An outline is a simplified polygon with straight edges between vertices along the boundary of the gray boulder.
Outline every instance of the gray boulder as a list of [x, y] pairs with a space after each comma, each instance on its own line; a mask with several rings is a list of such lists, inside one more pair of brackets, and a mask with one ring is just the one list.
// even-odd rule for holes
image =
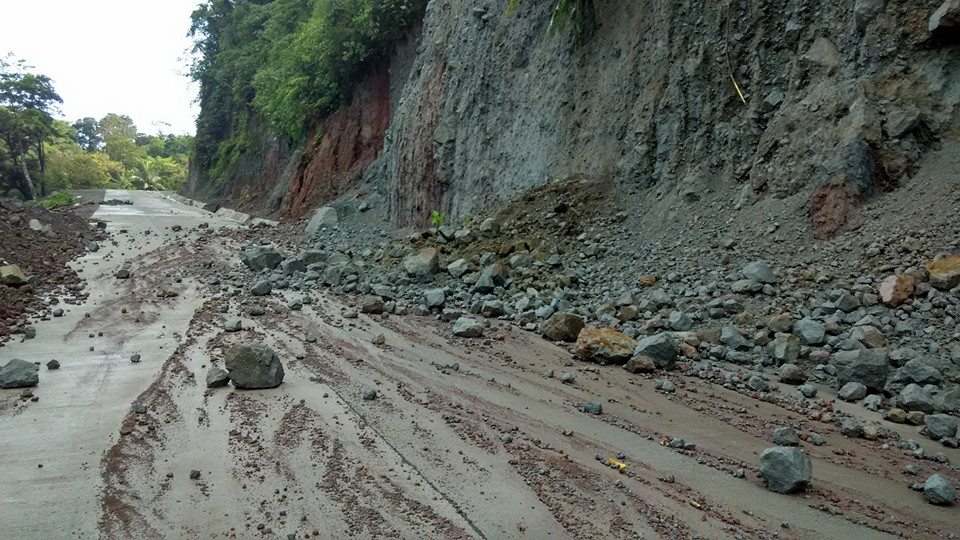
[[814, 320], [808, 318], [804, 318], [796, 322], [793, 329], [795, 334], [799, 337], [802, 345], [819, 345], [824, 343], [826, 334], [824, 325]]
[[778, 334], [767, 346], [767, 352], [778, 364], [791, 363], [796, 363], [799, 357], [801, 348], [800, 341], [796, 336], [785, 334]]
[[938, 440], [956, 437], [960, 423], [960, 418], [945, 414], [930, 414], [925, 417], [925, 427], [927, 435], [934, 440]]
[[39, 381], [38, 368], [35, 364], [19, 359], [12, 359], [7, 364], [0, 368], [0, 388], [10, 389], [15, 388], [36, 387]]
[[453, 333], [455, 336], [467, 338], [479, 338], [483, 336], [484, 326], [482, 321], [467, 317], [461, 317], [453, 323]]
[[29, 279], [17, 265], [0, 265], [0, 283], [9, 286], [18, 287], [28, 283]]
[[889, 366], [886, 350], [879, 349], [875, 350], [858, 349], [849, 351], [841, 351], [834, 354], [830, 362], [837, 368], [837, 378], [838, 384], [843, 385], [849, 382], [858, 382], [866, 386], [869, 390], [878, 392], [883, 390], [889, 371]]
[[235, 387], [239, 389], [254, 389], [273, 388], [278, 386], [282, 383], [284, 376], [284, 370], [281, 362], [274, 351], [268, 347], [261, 345], [241, 345], [230, 349], [225, 356], [225, 365], [227, 369]]
[[645, 357], [650, 359], [657, 368], [662, 369], [671, 369], [674, 367], [678, 353], [678, 346], [673, 336], [668, 333], [661, 333], [648, 337], [644, 338], [638, 341], [633, 353], [635, 357]]
[[254, 285], [251, 289], [251, 294], [255, 296], [265, 296], [269, 294], [272, 290], [272, 283], [268, 280], [260, 280], [254, 284]]
[[779, 493], [792, 493], [803, 489], [809, 485], [812, 475], [812, 464], [808, 456], [800, 448], [793, 447], [777, 446], [763, 451], [760, 460], [760, 475], [764, 479], [769, 490]]
[[911, 383], [902, 389], [898, 397], [898, 403], [900, 408], [908, 411], [920, 411], [929, 414], [934, 412], [935, 408], [935, 401], [933, 395], [923, 387], [915, 383]]
[[779, 446], [795, 447], [800, 445], [800, 438], [794, 429], [790, 427], [782, 426], [774, 429], [773, 436], [773, 443]]
[[937, 398], [937, 409], [944, 412], [960, 413], [960, 386], [954, 386], [941, 393]]
[[257, 272], [266, 269], [274, 269], [282, 262], [283, 258], [279, 252], [272, 248], [266, 246], [252, 245], [243, 249], [240, 254], [241, 261], [251, 270]]
[[568, 312], [558, 312], [550, 316], [542, 325], [542, 333], [545, 338], [554, 341], [575, 342], [580, 332], [586, 326], [583, 318]]
[[428, 289], [423, 292], [423, 299], [427, 308], [442, 308], [446, 301], [446, 295], [444, 289], [440, 288], [431, 288], [433, 289]]
[[428, 278], [434, 274], [439, 270], [439, 251], [434, 248], [428, 247], [422, 249], [416, 253], [409, 255], [403, 259], [402, 265], [406, 273], [411, 277], [424, 278]]
[[923, 493], [926, 500], [932, 504], [939, 505], [951, 505], [956, 499], [956, 492], [949, 480], [939, 474], [929, 476], [923, 485]]
[[217, 367], [212, 367], [207, 371], [206, 378], [206, 384], [207, 388], [214, 388], [223, 387], [227, 385], [230, 379], [228, 372], [221, 368]]
[[862, 399], [867, 395], [867, 387], [861, 383], [857, 382], [848, 382], [842, 386], [838, 392], [838, 398], [844, 401], [852, 402]]
[[765, 261], [759, 260], [748, 264], [740, 271], [744, 278], [756, 282], [766, 284], [773, 284], [777, 282], [777, 278], [768, 264]]
[[802, 385], [806, 380], [806, 375], [800, 367], [795, 364], [789, 363], [781, 365], [779, 372], [779, 380], [784, 383], [794, 385]]
[[681, 311], [672, 311], [669, 315], [668, 322], [672, 330], [679, 331], [689, 331], [693, 326], [693, 321], [687, 314]]
[[447, 271], [451, 276], [455, 278], [459, 278], [465, 274], [470, 270], [470, 263], [465, 259], [461, 258], [451, 263], [447, 266]]

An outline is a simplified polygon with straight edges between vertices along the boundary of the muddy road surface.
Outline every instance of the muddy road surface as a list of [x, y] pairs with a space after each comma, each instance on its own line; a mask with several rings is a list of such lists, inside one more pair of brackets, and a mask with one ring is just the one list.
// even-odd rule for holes
[[[956, 509], [933, 507], [906, 487], [934, 471], [957, 478], [947, 467], [880, 441], [844, 438], [833, 425], [799, 414], [777, 401], [735, 392], [706, 378], [669, 374], [675, 392], [656, 391], [654, 380], [574, 360], [569, 351], [510, 325], [495, 323], [481, 340], [452, 337], [448, 325], [428, 317], [352, 315], [354, 299], [314, 290], [282, 290], [254, 299], [228, 281], [241, 271], [238, 250], [254, 233], [235, 223], [150, 192], [108, 192], [105, 198], [130, 199], [133, 205], [101, 206], [94, 217], [109, 222], [110, 242], [75, 263], [91, 294], [87, 302], [59, 318], [39, 323], [37, 339], [7, 344], [0, 356], [43, 363], [56, 357], [63, 367], [41, 371], [33, 402], [18, 390], [0, 390], [0, 517], [4, 538], [435, 538], [439, 539], [754, 538], [946, 538], [958, 534]], [[802, 444], [813, 459], [813, 487], [801, 495], [783, 495], [767, 492], [757, 474], [759, 453], [771, 444], [772, 429], [785, 424], [823, 437], [825, 445]], [[205, 375], [231, 345], [258, 343], [272, 347], [283, 361], [287, 376], [277, 389], [247, 391], [206, 387]], [[915, 428], [885, 424], [954, 461], [960, 453], [916, 437]], [[602, 415], [581, 412], [587, 401], [602, 404]], [[240, 331], [225, 330], [232, 319], [242, 322]]]

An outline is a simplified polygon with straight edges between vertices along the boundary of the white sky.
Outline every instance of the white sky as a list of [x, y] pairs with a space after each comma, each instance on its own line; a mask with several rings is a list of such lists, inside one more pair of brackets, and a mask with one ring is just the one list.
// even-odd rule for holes
[[194, 102], [196, 91], [185, 75], [190, 41], [187, 37], [191, 12], [199, 0], [0, 0], [0, 56], [11, 52], [53, 79], [56, 89], [64, 101], [61, 116], [70, 121], [89, 116], [99, 119], [109, 112], [130, 115], [141, 132], [193, 133], [196, 108]]

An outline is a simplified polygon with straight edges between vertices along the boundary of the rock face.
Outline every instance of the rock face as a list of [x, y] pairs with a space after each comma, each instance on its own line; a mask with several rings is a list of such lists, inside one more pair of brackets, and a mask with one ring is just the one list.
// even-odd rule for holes
[[947, 478], [935, 473], [927, 479], [923, 486], [923, 493], [926, 500], [932, 504], [941, 505], [951, 505], [956, 499], [956, 491]]
[[39, 381], [38, 370], [35, 364], [19, 359], [12, 359], [7, 364], [0, 368], [0, 388], [23, 388], [36, 386]]
[[267, 269], [273, 269], [280, 265], [283, 258], [279, 252], [272, 248], [264, 246], [255, 245], [244, 248], [241, 252], [240, 257], [242, 262], [251, 270], [256, 272]]
[[410, 255], [404, 258], [402, 264], [405, 271], [410, 277], [424, 278], [429, 277], [434, 274], [439, 270], [439, 253], [437, 249], [433, 248], [423, 248], [418, 253]]
[[316, 210], [305, 228], [305, 235], [308, 237], [314, 237], [321, 228], [326, 227], [333, 227], [339, 224], [339, 217], [336, 209], [329, 206], [324, 206]]
[[575, 347], [575, 355], [584, 360], [602, 364], [623, 364], [630, 359], [637, 344], [635, 340], [611, 328], [584, 327], [578, 335]]
[[764, 450], [760, 459], [760, 475], [764, 479], [769, 490], [780, 493], [791, 493], [802, 490], [809, 485], [812, 475], [812, 465], [809, 457], [800, 448], [779, 446]]
[[[930, 277], [930, 285], [938, 289], [945, 290], [950, 290], [960, 285], [960, 255], [951, 255], [936, 259], [927, 266]], [[958, 17], [958, 29], [960, 29], [960, 7], [955, 15]]]
[[0, 284], [16, 287], [27, 284], [29, 280], [18, 265], [5, 265], [0, 267]]
[[225, 364], [230, 378], [237, 389], [260, 389], [277, 387], [283, 382], [284, 370], [281, 362], [274, 351], [268, 347], [261, 345], [240, 345], [229, 350], [225, 357]]
[[575, 342], [585, 325], [583, 318], [571, 313], [563, 312], [558, 312], [549, 317], [543, 324], [542, 329], [543, 336], [548, 339], [554, 341]]

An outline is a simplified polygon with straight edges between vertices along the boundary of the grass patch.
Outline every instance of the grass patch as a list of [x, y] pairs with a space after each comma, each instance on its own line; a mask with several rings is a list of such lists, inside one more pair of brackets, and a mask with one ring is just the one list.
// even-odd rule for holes
[[60, 191], [38, 200], [38, 205], [48, 210], [52, 210], [58, 208], [72, 206], [74, 203], [74, 197], [66, 191]]

